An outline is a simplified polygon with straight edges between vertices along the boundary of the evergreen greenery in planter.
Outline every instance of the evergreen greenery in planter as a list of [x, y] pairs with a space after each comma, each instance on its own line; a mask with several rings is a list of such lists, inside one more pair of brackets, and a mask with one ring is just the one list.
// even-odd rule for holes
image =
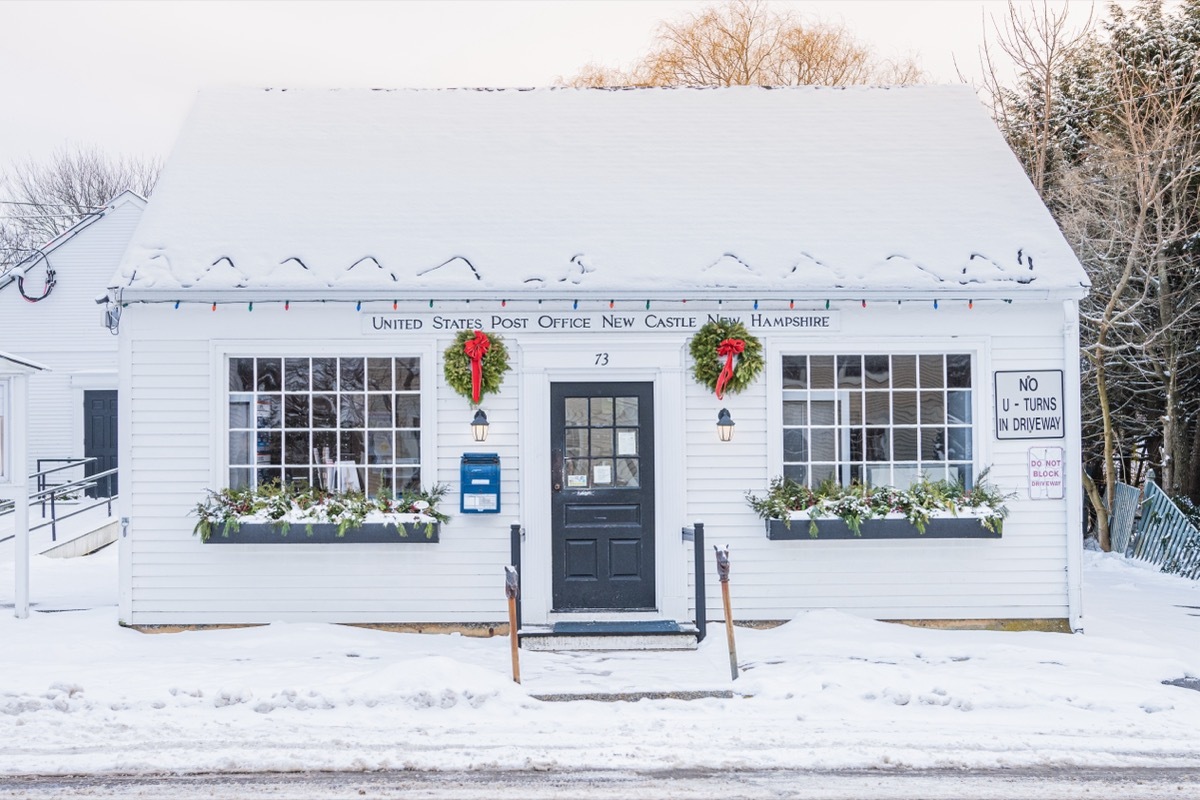
[[309, 536], [313, 533], [312, 525], [334, 525], [339, 539], [351, 530], [372, 522], [393, 526], [400, 536], [407, 536], [406, 524], [424, 525], [426, 538], [432, 538], [437, 524], [447, 522], [450, 517], [437, 509], [449, 489], [441, 483], [428, 490], [406, 492], [396, 499], [385, 489], [371, 499], [359, 492], [335, 493], [301, 485], [293, 486], [273, 482], [256, 488], [208, 490], [208, 496], [192, 509], [198, 519], [193, 532], [206, 541], [218, 530], [223, 538], [235, 533], [243, 523], [265, 523], [276, 527], [281, 536], [286, 536], [292, 525], [304, 525]]
[[947, 515], [957, 517], [962, 511], [977, 519], [982, 527], [993, 534], [1000, 534], [1007, 512], [1005, 502], [1015, 495], [1006, 495], [986, 483], [986, 469], [971, 489], [958, 482], [921, 479], [906, 490], [888, 486], [870, 487], [858, 483], [842, 486], [830, 480], [812, 489], [784, 476], [771, 480], [767, 493], [762, 498], [749, 491], [746, 496], [747, 502], [762, 519], [781, 521], [788, 529], [794, 516], [806, 515], [809, 521], [809, 536], [818, 537], [818, 520], [836, 518], [843, 520], [855, 536], [860, 536], [863, 522], [900, 514], [919, 534], [924, 534], [931, 518]]

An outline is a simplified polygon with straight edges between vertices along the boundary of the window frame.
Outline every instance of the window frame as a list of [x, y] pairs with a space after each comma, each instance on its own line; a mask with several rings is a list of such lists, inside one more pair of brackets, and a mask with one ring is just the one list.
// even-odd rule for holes
[[[990, 398], [991, 389], [983, 378], [990, 373], [990, 361], [986, 340], [975, 337], [948, 336], [937, 341], [902, 339], [883, 340], [873, 337], [837, 342], [826, 340], [781, 339], [767, 343], [767, 417], [766, 422], [767, 480], [784, 474], [784, 437], [783, 408], [784, 401], [783, 360], [785, 356], [900, 355], [942, 355], [963, 354], [969, 356], [972, 376], [970, 390], [972, 477], [976, 481], [983, 468], [991, 462], [990, 438], [984, 435], [987, 422], [981, 414]], [[840, 480], [855, 462], [843, 461], [834, 466]], [[890, 469], [898, 463], [893, 458], [885, 463]], [[834, 395], [843, 390], [835, 389], [810, 391], [827, 391]], [[888, 428], [895, 426], [894, 419], [889, 419]], [[888, 388], [889, 398], [896, 389]]]
[[418, 360], [422, 375], [421, 386], [418, 391], [420, 414], [419, 458], [415, 465], [419, 471], [421, 485], [425, 487], [436, 484], [436, 378], [431, 371], [438, 368], [435, 343], [431, 342], [415, 346], [392, 342], [389, 347], [382, 343], [335, 340], [319, 342], [311, 340], [282, 342], [267, 340], [241, 340], [234, 342], [213, 343], [211, 355], [211, 373], [213, 377], [213, 418], [222, 424], [213, 427], [212, 451], [221, 455], [212, 462], [212, 486], [230, 487], [231, 468], [230, 437], [231, 429], [229, 371], [232, 360], [238, 358], [264, 359], [311, 358], [413, 358]]

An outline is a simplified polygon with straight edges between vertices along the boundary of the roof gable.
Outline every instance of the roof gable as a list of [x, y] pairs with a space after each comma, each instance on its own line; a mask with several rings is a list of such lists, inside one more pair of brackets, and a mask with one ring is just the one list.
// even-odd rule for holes
[[131, 297], [239, 290], [262, 298], [276, 295], [470, 297], [535, 293], [539, 296], [767, 293], [957, 290], [1019, 292], [1025, 287], [1079, 293], [1087, 278], [1012, 154], [969, 87], [923, 86], [899, 88], [768, 88], [600, 90], [227, 90], [201, 93], [114, 282]]
[[29, 256], [0, 272], [0, 288], [7, 286], [62, 246], [120, 207], [127, 205], [132, 205], [139, 209], [144, 209], [147, 201], [134, 191], [126, 189], [119, 193], [97, 210], [84, 216], [72, 226], [41, 246]]

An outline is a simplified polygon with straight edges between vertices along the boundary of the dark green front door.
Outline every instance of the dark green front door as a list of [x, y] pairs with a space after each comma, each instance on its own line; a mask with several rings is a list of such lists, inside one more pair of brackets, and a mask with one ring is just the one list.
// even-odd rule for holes
[[[84, 457], [96, 459], [85, 466], [85, 475], [89, 476], [117, 467], [118, 449], [118, 411], [116, 390], [86, 390], [84, 394]], [[113, 474], [97, 480], [97, 485], [87, 490], [87, 495], [91, 497], [115, 495], [118, 491], [117, 476]]]
[[554, 383], [551, 389], [553, 610], [558, 611], [654, 610], [655, 603], [654, 474], [653, 383]]

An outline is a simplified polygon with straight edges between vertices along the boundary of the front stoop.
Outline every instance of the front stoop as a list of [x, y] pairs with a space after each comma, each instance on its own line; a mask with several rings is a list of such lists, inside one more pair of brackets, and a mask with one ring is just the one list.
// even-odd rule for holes
[[691, 625], [683, 626], [672, 620], [653, 620], [649, 621], [585, 622], [561, 622], [546, 626], [524, 626], [517, 632], [521, 647], [533, 651], [644, 651], [659, 650], [693, 650], [697, 648], [698, 629]]

